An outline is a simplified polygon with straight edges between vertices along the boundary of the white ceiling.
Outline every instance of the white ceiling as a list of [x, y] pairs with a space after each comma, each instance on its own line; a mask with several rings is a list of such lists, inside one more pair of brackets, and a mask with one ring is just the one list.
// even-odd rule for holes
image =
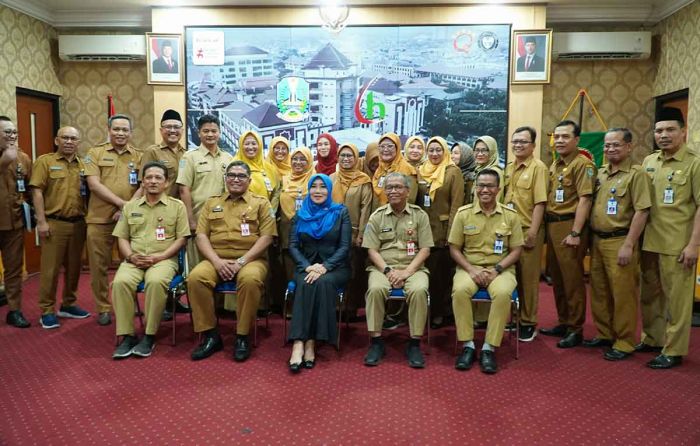
[[[203, 6], [311, 6], [320, 4], [320, 0], [181, 0], [0, 0], [0, 5], [5, 5], [46, 22], [58, 28], [75, 27], [122, 27], [151, 28], [151, 7]], [[379, 4], [391, 5], [460, 4], [492, 3], [547, 4], [547, 19], [548, 25], [560, 23], [588, 23], [654, 24], [676, 12], [695, 0], [552, 0], [548, 1], [508, 0], [499, 1], [491, 0], [379, 0]], [[378, 0], [339, 0], [343, 3], [350, 5], [378, 5]]]

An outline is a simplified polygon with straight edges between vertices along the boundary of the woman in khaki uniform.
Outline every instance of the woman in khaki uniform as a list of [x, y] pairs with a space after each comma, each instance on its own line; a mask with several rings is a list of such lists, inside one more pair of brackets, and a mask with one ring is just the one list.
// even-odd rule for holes
[[442, 325], [447, 312], [445, 304], [448, 300], [447, 296], [451, 291], [452, 269], [453, 263], [450, 257], [447, 239], [452, 222], [457, 211], [464, 201], [464, 182], [460, 169], [452, 162], [449, 149], [445, 140], [440, 137], [433, 137], [428, 140], [427, 147], [428, 160], [418, 170], [419, 179], [418, 184], [418, 202], [429, 218], [434, 244], [426, 264], [431, 276], [430, 285], [432, 312], [433, 317], [431, 324], [433, 328], [438, 328]]
[[472, 202], [473, 194], [473, 189], [475, 177], [476, 163], [473, 148], [466, 143], [458, 140], [452, 147], [451, 159], [461, 170], [464, 182], [464, 204], [468, 204]]
[[251, 170], [251, 182], [249, 188], [250, 192], [268, 199], [274, 212], [276, 212], [279, 204], [279, 198], [280, 188], [279, 183], [280, 179], [277, 175], [277, 170], [275, 166], [265, 160], [263, 156], [263, 145], [262, 140], [256, 132], [250, 131], [246, 131], [239, 137], [239, 147], [238, 151], [234, 157], [234, 160], [240, 160], [247, 164]]
[[366, 253], [361, 247], [363, 234], [371, 212], [372, 196], [371, 178], [359, 169], [359, 150], [352, 144], [344, 144], [340, 146], [338, 169], [331, 177], [333, 184], [332, 198], [334, 202], [341, 203], [347, 207], [350, 217], [352, 229], [352, 240], [351, 257], [352, 279], [349, 283], [347, 294], [346, 307], [349, 317], [353, 318], [356, 314], [357, 308], [363, 305], [363, 297], [366, 289], [367, 275], [365, 269]]
[[266, 159], [267, 163], [275, 168], [277, 174], [277, 178], [280, 180], [286, 175], [291, 173], [290, 143], [288, 139], [282, 136], [277, 136], [270, 141], [268, 148], [268, 154]]
[[417, 190], [417, 176], [416, 169], [405, 160], [400, 150], [401, 145], [400, 138], [396, 133], [387, 133], [381, 136], [378, 146], [379, 152], [379, 165], [372, 178], [374, 194], [377, 199], [377, 207], [389, 203], [384, 191], [384, 184], [386, 176], [395, 172], [401, 173], [407, 176], [409, 180], [410, 186], [407, 202], [413, 204], [416, 202]]
[[[364, 156], [361, 160], [358, 168], [372, 179], [379, 165], [379, 159], [378, 142], [372, 142], [367, 145]], [[378, 199], [374, 193], [372, 195], [372, 202], [370, 208], [370, 213], [379, 207]]]
[[414, 168], [418, 169], [426, 162], [426, 148], [425, 143], [421, 137], [417, 136], [412, 136], [405, 142], [403, 153], [404, 157]]

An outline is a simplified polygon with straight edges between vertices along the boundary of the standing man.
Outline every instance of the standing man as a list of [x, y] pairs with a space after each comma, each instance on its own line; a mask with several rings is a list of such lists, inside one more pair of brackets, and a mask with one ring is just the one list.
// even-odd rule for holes
[[623, 360], [634, 351], [637, 316], [637, 299], [639, 284], [639, 251], [637, 243], [646, 223], [651, 205], [651, 182], [640, 165], [633, 165], [630, 156], [632, 149], [632, 134], [627, 128], [614, 128], [607, 131], [604, 140], [604, 154], [609, 163], [602, 167], [598, 174], [590, 223], [593, 240], [591, 251], [591, 310], [598, 334], [595, 338], [583, 342], [586, 347], [613, 347], [604, 353], [604, 359], [612, 361]]
[[539, 279], [541, 272], [541, 258], [544, 241], [544, 231], [543, 220], [547, 198], [547, 167], [541, 160], [534, 158], [533, 153], [536, 146], [536, 130], [531, 127], [519, 127], [514, 131], [511, 142], [515, 160], [508, 163], [505, 172], [505, 181], [506, 193], [504, 202], [508, 208], [515, 210], [520, 218], [525, 238], [522, 251], [516, 267], [517, 280], [520, 299], [520, 327], [519, 340], [526, 342], [535, 340], [539, 297]]
[[[143, 357], [149, 357], [155, 345], [155, 338], [166, 302], [170, 283], [178, 270], [177, 253], [185, 244], [186, 238], [190, 233], [184, 204], [179, 200], [168, 196], [166, 192], [169, 186], [168, 169], [158, 161], [145, 164], [142, 172], [144, 196], [126, 203], [119, 221], [116, 226], [113, 234], [117, 239], [120, 252], [125, 260], [120, 266], [114, 278], [112, 286], [112, 297], [116, 319], [116, 334], [124, 338], [113, 354], [113, 359], [123, 359], [133, 354]], [[137, 285], [144, 280], [146, 328], [144, 338], [139, 342], [134, 329], [135, 294]]]
[[[67, 318], [85, 319], [91, 314], [76, 305], [82, 255], [86, 234], [85, 216], [86, 212], [87, 186], [85, 176], [85, 164], [77, 153], [80, 137], [78, 130], [72, 127], [62, 127], [58, 131], [54, 142], [58, 148], [56, 152], [40, 156], [35, 163], [30, 184], [37, 222], [37, 230], [41, 240], [41, 254], [39, 300], [39, 306], [42, 312], [40, 323], [44, 329], [58, 328], [60, 325], [56, 316]], [[59, 272], [63, 265], [64, 271], [64, 279], [62, 303], [57, 314], [55, 308]]]
[[[184, 131], [183, 124], [180, 114], [176, 110], [168, 109], [163, 113], [161, 122], [160, 131], [162, 139], [160, 143], [150, 146], [144, 151], [141, 162], [142, 165], [156, 161], [164, 165], [168, 171], [169, 184], [168, 195], [177, 198], [179, 197], [179, 185], [174, 181], [178, 178], [179, 165], [180, 161], [187, 150], [180, 142]], [[139, 197], [143, 191], [139, 190]]]
[[411, 185], [408, 176], [397, 172], [386, 174], [383, 188], [389, 203], [378, 208], [370, 217], [364, 233], [362, 248], [368, 248], [368, 256], [371, 262], [367, 269], [369, 273], [368, 288], [366, 296], [366, 315], [371, 344], [368, 352], [364, 359], [364, 364], [368, 366], [377, 366], [385, 352], [384, 342], [381, 336], [386, 302], [391, 288], [404, 289], [408, 306], [408, 314], [410, 339], [406, 352], [410, 368], [423, 368], [426, 364], [420, 348], [420, 339], [423, 334], [427, 319], [429, 276], [424, 264], [434, 244], [428, 215], [418, 206], [407, 203]]
[[236, 330], [237, 334], [233, 357], [237, 362], [245, 361], [250, 355], [249, 331], [254, 323], [268, 272], [267, 249], [277, 234], [276, 226], [269, 201], [265, 198], [248, 191], [251, 180], [251, 170], [244, 161], [233, 161], [228, 166], [225, 173], [227, 193], [209, 199], [202, 208], [196, 235], [197, 245], [204, 258], [190, 273], [187, 279], [188, 290], [195, 332], [202, 334], [200, 345], [190, 354], [193, 360], [205, 359], [224, 347], [217, 327], [214, 302], [214, 288], [218, 282], [235, 280], [237, 291], [236, 307], [237, 321]]
[[580, 137], [580, 127], [575, 122], [566, 120], [557, 125], [554, 132], [555, 146], [558, 156], [549, 168], [550, 176], [546, 216], [547, 228], [547, 244], [548, 264], [552, 277], [559, 324], [551, 329], [541, 329], [540, 332], [545, 335], [563, 337], [556, 345], [560, 348], [570, 348], [582, 344], [582, 327], [585, 320], [586, 302], [586, 294], [583, 263], [588, 243], [586, 224], [591, 206], [591, 199], [595, 177], [595, 166], [590, 159], [579, 153], [578, 144]]
[[[227, 165], [233, 160], [233, 156], [217, 147], [220, 135], [219, 121], [216, 116], [206, 114], [198, 119], [198, 130], [201, 143], [197, 149], [185, 153], [180, 161], [180, 167], [177, 178], [179, 189], [180, 198], [186, 206], [190, 229], [193, 235], [197, 229], [199, 214], [208, 198], [220, 196], [225, 191], [224, 176]], [[197, 265], [201, 259], [196, 243], [192, 240], [187, 247], [188, 261], [191, 267]]]
[[108, 297], [108, 281], [107, 272], [112, 260], [112, 251], [114, 243], [113, 230], [121, 215], [121, 211], [126, 201], [130, 200], [138, 188], [138, 171], [140, 167], [141, 152], [129, 144], [132, 132], [131, 120], [127, 115], [116, 114], [108, 119], [109, 142], [90, 149], [85, 160], [85, 170], [88, 185], [92, 194], [89, 200], [87, 218], [87, 239], [89, 263], [91, 275], [91, 286], [98, 314], [98, 325], [111, 325], [111, 307]]
[[0, 254], [2, 258], [4, 269], [4, 281], [9, 310], [6, 317], [7, 324], [19, 328], [26, 328], [31, 325], [24, 317], [21, 310], [22, 290], [22, 267], [24, 255], [23, 216], [22, 204], [27, 198], [27, 183], [31, 176], [31, 159], [17, 147], [18, 132], [13, 122], [7, 116], [0, 116]]
[[485, 340], [480, 355], [481, 372], [492, 374], [498, 372], [495, 357], [495, 348], [500, 346], [511, 303], [511, 296], [517, 285], [514, 265], [518, 262], [522, 250], [523, 240], [521, 225], [517, 212], [497, 202], [500, 180], [498, 172], [492, 169], [483, 169], [475, 178], [477, 202], [461, 207], [456, 215], [449, 235], [450, 253], [457, 266], [453, 282], [452, 296], [458, 342], [463, 342], [463, 351], [456, 361], [455, 368], [459, 370], [467, 370], [471, 368], [475, 357], [474, 324], [471, 298], [482, 288], [486, 289], [491, 297], [491, 303]]
[[700, 243], [700, 158], [685, 145], [686, 130], [682, 112], [675, 108], [663, 108], [657, 115], [654, 133], [656, 143], [661, 150], [646, 157], [642, 165], [653, 182], [653, 195], [649, 221], [644, 236], [642, 259], [642, 283], [641, 304], [643, 324], [641, 342], [634, 350], [641, 352], [661, 352], [658, 356], [647, 363], [650, 368], [667, 369], [680, 365], [688, 350], [695, 278], [695, 271]]

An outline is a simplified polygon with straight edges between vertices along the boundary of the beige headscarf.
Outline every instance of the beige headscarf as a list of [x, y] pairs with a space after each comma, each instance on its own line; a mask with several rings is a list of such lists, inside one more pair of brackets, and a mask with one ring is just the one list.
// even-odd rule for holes
[[[421, 137], [417, 136], [410, 136], [404, 145], [403, 154], [407, 162], [417, 169], [426, 161], [427, 157], [427, 145]], [[408, 150], [410, 145], [417, 140], [421, 144], [422, 150], [422, 155], [419, 161], [414, 162], [409, 159]]]
[[448, 166], [454, 165], [451, 159], [450, 153], [447, 142], [443, 138], [438, 136], [429, 139], [426, 145], [426, 151], [430, 144], [434, 142], [438, 143], [443, 148], [443, 157], [439, 164], [435, 165], [429, 160], [424, 163], [420, 168], [419, 171], [421, 178], [430, 183], [430, 188], [429, 193], [431, 200], [434, 200], [436, 191], [444, 184], [445, 172]]
[[[268, 148], [268, 153], [266, 161], [271, 164], [276, 168], [278, 178], [281, 178], [291, 173], [290, 143], [288, 139], [282, 136], [277, 136], [270, 141]], [[287, 149], [287, 153], [286, 158], [282, 161], [278, 161], [274, 156], [274, 148], [279, 142], [285, 145]]]
[[483, 142], [489, 149], [489, 160], [484, 166], [479, 166], [477, 162], [476, 172], [477, 174], [482, 170], [488, 168], [498, 168], [500, 171], [499, 160], [499, 156], [497, 144], [496, 140], [492, 136], [484, 135], [475, 140], [475, 141], [473, 146], [475, 150], [478, 142]]
[[298, 147], [291, 152], [290, 159], [297, 153], [301, 153], [307, 160], [307, 168], [302, 172], [297, 174], [293, 171], [283, 179], [283, 187], [280, 194], [280, 207], [285, 216], [290, 219], [296, 214], [295, 204], [300, 192], [302, 198], [306, 196], [308, 192], [308, 181], [314, 173], [313, 156], [310, 150], [306, 147]]
[[390, 139], [396, 146], [396, 156], [391, 162], [387, 163], [380, 158], [378, 167], [372, 179], [373, 188], [375, 195], [378, 199], [380, 205], [385, 205], [388, 201], [383, 189], [383, 184], [380, 188], [379, 183], [380, 179], [391, 173], [397, 172], [409, 176], [416, 176], [416, 169], [408, 163], [404, 158], [400, 149], [401, 145], [400, 138], [396, 133], [385, 133], [379, 140], [380, 144], [383, 139]]
[[372, 142], [367, 145], [365, 153], [361, 163], [361, 170], [371, 178], [373, 177], [374, 173], [370, 170], [369, 166], [372, 160], [378, 159], [379, 155], [378, 150], [378, 142]]
[[356, 187], [371, 182], [371, 178], [359, 169], [359, 152], [355, 145], [347, 143], [342, 145], [341, 145], [338, 151], [338, 155], [346, 148], [350, 149], [353, 153], [355, 158], [355, 164], [349, 169], [342, 168], [340, 162], [338, 162], [338, 167], [335, 176], [335, 181], [333, 186], [332, 195], [333, 201], [340, 203], [344, 203], [347, 192], [351, 187]]

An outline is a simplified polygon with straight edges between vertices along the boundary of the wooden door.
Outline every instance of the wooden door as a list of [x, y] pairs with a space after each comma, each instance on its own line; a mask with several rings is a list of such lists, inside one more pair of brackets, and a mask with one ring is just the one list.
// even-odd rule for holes
[[[55, 148], [53, 143], [55, 134], [58, 128], [58, 96], [23, 90], [17, 92], [17, 117], [16, 126], [18, 130], [18, 143], [21, 150], [31, 158], [33, 163], [40, 155], [53, 152]], [[40, 263], [40, 252], [38, 235], [34, 231], [25, 233], [25, 263], [27, 273], [34, 273], [39, 271]]]

